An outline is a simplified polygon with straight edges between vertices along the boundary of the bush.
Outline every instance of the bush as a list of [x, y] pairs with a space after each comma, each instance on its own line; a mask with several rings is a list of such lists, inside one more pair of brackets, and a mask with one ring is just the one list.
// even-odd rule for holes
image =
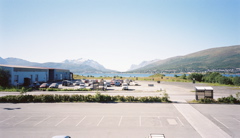
[[237, 86], [240, 86], [240, 77], [237, 77], [237, 76], [233, 78], [233, 84]]
[[204, 99], [200, 99], [199, 102], [200, 103], [215, 103], [217, 102], [213, 99], [209, 98], [202, 98]]
[[218, 98], [218, 102], [221, 103], [229, 103], [233, 104], [240, 103], [239, 99], [238, 101], [237, 99], [238, 98], [236, 98], [231, 95], [227, 97]]
[[168, 100], [168, 96], [162, 97], [145, 97], [123, 96], [118, 96], [120, 95], [115, 96], [103, 95], [100, 93], [98, 92], [94, 95], [48, 95], [18, 95], [6, 96], [0, 97], [0, 102], [3, 103], [7, 103], [5, 102], [12, 103], [18, 103], [37, 102], [47, 102], [45, 103], [54, 102], [171, 102]]

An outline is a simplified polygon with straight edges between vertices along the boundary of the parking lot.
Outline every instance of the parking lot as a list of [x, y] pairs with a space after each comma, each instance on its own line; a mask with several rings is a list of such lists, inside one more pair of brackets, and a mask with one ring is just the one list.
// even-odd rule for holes
[[110, 104], [88, 103], [75, 104], [67, 103], [62, 103], [60, 104], [1, 104], [0, 131], [0, 137], [45, 137], [51, 137], [55, 135], [65, 134], [76, 138], [101, 137], [106, 137], [110, 138], [115, 137], [121, 137], [142, 138], [146, 137], [151, 133], [163, 133], [168, 137], [174, 137], [178, 135], [182, 137], [188, 136], [190, 134], [196, 137], [200, 137], [199, 135], [183, 117], [171, 104]]
[[[147, 82], [141, 81], [139, 86], [129, 86], [130, 90], [120, 90], [119, 87], [110, 87], [105, 91], [99, 91], [103, 94], [113, 95], [138, 96], [161, 96], [163, 92], [167, 92], [174, 103], [38, 103], [18, 104], [4, 103], [0, 104], [0, 137], [13, 137], [26, 138], [30, 137], [41, 138], [51, 137], [55, 135], [69, 135], [75, 138], [89, 138], [94, 137], [113, 138], [145, 138], [151, 133], [159, 133], [164, 134], [167, 138], [184, 137], [240, 137], [240, 105], [216, 104], [187, 104], [186, 101], [195, 99], [194, 86], [206, 86], [206, 84], [200, 83], [194, 84], [190, 83], [172, 82], [161, 82], [160, 84], [156, 82]], [[239, 92], [239, 88], [222, 86], [212, 86], [214, 90], [214, 98], [226, 96]], [[35, 95], [44, 94], [95, 94], [96, 91], [34, 91], [26, 93]], [[0, 96], [9, 95], [18, 95], [18, 92], [1, 92]], [[150, 87], [148, 85], [149, 83], [155, 85]], [[72, 85], [70, 88], [77, 87]]]
[[[147, 103], [112, 103], [108, 104], [96, 103], [31, 103], [27, 104], [0, 104], [0, 137], [5, 137], [10, 138], [14, 137], [21, 138], [29, 138], [33, 137], [38, 138], [49, 138], [55, 135], [69, 135], [75, 138], [90, 138], [94, 137], [103, 138], [127, 138], [146, 138], [151, 133], [157, 133], [164, 134], [167, 138], [184, 137], [194, 137], [198, 138], [203, 137], [240, 137], [240, 132], [238, 131], [240, 124], [240, 107], [237, 105], [209, 105], [193, 104], [193, 105], [178, 103], [179, 104]], [[181, 109], [182, 107], [186, 109], [185, 113], [192, 116], [186, 116]]]

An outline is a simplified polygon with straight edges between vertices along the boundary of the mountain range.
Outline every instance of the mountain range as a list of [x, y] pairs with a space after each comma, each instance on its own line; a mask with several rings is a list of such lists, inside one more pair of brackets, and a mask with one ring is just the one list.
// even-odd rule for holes
[[29, 61], [17, 58], [11, 58], [13, 57], [3, 59], [3, 58], [0, 57], [0, 64], [13, 65], [30, 66], [40, 67], [57, 68], [66, 69], [70, 69], [71, 72], [76, 73], [97, 73], [114, 72], [118, 72], [113, 70], [107, 69], [102, 65], [97, 62], [93, 60], [80, 58], [78, 59], [70, 60], [66, 60], [62, 62], [59, 63], [55, 62], [48, 62], [44, 63], [30, 62]]
[[183, 56], [178, 56], [170, 58], [163, 60], [159, 60], [155, 62], [134, 70], [129, 71], [131, 74], [131, 72], [138, 73], [152, 73], [173, 72], [198, 72], [216, 70], [239, 70], [240, 68], [240, 45], [236, 45], [234, 46], [220, 47], [208, 49], [193, 53]]
[[137, 65], [138, 64], [132, 64], [128, 70], [129, 71], [138, 69], [146, 66], [155, 62], [159, 61], [159, 59], [154, 59], [156, 60], [144, 61]]
[[[174, 73], [181, 72], [199, 72], [215, 70], [239, 70], [240, 73], [240, 45], [236, 45], [234, 46], [220, 47], [208, 49], [200, 51], [183, 56], [178, 56], [162, 60], [158, 59], [153, 60], [149, 61], [144, 61], [137, 65], [133, 64], [127, 72], [128, 73], [160, 73], [165, 72], [169, 73], [176, 72]], [[29, 61], [17, 58], [6, 58], [4, 59], [0, 57], [0, 64], [13, 65], [31, 66], [42, 67], [55, 68], [68, 69], [74, 73], [102, 73], [119, 72], [113, 70], [107, 69], [102, 65], [95, 61], [90, 59], [78, 58], [80, 59], [66, 60], [60, 63], [54, 62], [48, 62], [44, 63], [30, 62]]]

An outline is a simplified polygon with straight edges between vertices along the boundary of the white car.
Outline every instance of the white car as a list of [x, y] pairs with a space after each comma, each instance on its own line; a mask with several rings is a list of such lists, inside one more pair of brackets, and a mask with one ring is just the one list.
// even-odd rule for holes
[[137, 86], [140, 85], [136, 82], [132, 82], [133, 85]]
[[84, 83], [80, 83], [79, 86], [80, 89], [86, 88], [85, 84]]
[[60, 135], [56, 136], [51, 137], [53, 138], [72, 138], [69, 136], [63, 135]]
[[76, 86], [79, 86], [81, 82], [82, 81], [77, 81], [73, 84]]
[[128, 90], [128, 84], [127, 83], [123, 83], [122, 86], [122, 90]]

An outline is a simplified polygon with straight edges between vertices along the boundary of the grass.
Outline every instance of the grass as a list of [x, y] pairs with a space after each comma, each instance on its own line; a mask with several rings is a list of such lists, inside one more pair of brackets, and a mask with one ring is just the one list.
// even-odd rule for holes
[[[155, 76], [145, 77], [124, 77], [118, 76], [114, 78], [117, 79], [123, 79], [121, 80], [127, 79], [137, 81], [160, 81], [175, 82], [191, 82], [190, 80], [180, 79], [179, 77], [175, 78], [177, 77], [168, 77], [164, 76], [154, 75]], [[75, 75], [74, 73], [73, 77], [75, 80], [78, 79], [97, 79], [112, 80], [113, 77], [88, 77], [79, 75]]]
[[0, 91], [9, 92], [17, 92], [28, 91], [32, 91], [32, 88], [18, 87], [4, 87], [0, 86]]

